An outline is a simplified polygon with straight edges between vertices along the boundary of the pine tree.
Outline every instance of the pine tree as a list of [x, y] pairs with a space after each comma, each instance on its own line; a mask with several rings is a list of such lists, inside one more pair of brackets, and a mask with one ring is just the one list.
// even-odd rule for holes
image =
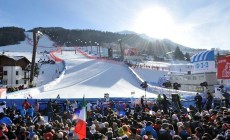
[[179, 47], [177, 46], [174, 52], [174, 58], [180, 60], [184, 60], [184, 55], [181, 51]]

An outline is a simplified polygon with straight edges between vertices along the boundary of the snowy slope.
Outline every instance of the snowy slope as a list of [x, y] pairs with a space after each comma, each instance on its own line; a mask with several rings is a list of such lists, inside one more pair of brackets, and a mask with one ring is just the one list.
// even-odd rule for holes
[[[0, 48], [0, 52], [4, 52], [6, 54], [4, 55], [15, 56], [24, 56], [31, 61], [32, 59], [33, 41], [33, 37], [32, 32], [25, 32], [26, 37], [25, 41], [22, 41], [18, 44], [5, 46], [1, 46]], [[47, 35], [43, 35], [38, 42], [37, 52], [36, 59], [37, 60], [42, 57], [40, 52], [42, 52], [46, 50], [48, 51], [57, 49], [53, 46], [54, 42], [50, 40], [48, 36]]]
[[[126, 65], [103, 61], [99, 60], [89, 59], [79, 53], [75, 54], [74, 52], [64, 51], [63, 54], [57, 54], [58, 57], [63, 59], [66, 63], [67, 70], [66, 68], [65, 74], [62, 78], [60, 82], [53, 86], [44, 88], [41, 90], [36, 90], [36, 93], [33, 88], [26, 91], [34, 98], [56, 98], [59, 93], [61, 98], [82, 98], [85, 93], [85, 98], [104, 98], [104, 93], [109, 93], [110, 97], [130, 97], [133, 90], [136, 94], [134, 96], [138, 98], [144, 95], [144, 90], [140, 88], [139, 84], [132, 74], [131, 74]], [[14, 93], [8, 95], [8, 98], [24, 98], [24, 94], [15, 96]], [[154, 97], [157, 96], [151, 93], [147, 93], [147, 97]]]
[[[141, 88], [139, 83], [128, 69], [126, 65], [103, 61], [99, 60], [89, 59], [79, 53], [77, 54], [73, 51], [63, 51], [63, 54], [54, 54], [66, 62], [66, 70], [64, 75], [60, 77], [59, 73], [63, 68], [59, 62], [54, 65], [45, 64], [41, 66], [39, 77], [35, 78], [36, 82], [37, 88], [33, 88], [8, 94], [6, 98], [26, 98], [29, 94], [33, 98], [56, 98], [59, 93], [61, 98], [82, 98], [84, 93], [86, 98], [104, 98], [104, 93], [109, 93], [111, 97], [131, 97], [131, 92], [135, 92], [135, 97], [140, 97], [145, 94], [145, 91]], [[33, 46], [32, 33], [26, 32], [26, 40], [19, 44], [0, 47], [0, 51], [3, 52], [4, 51], [6, 55], [16, 56], [20, 55], [25, 56], [31, 61], [32, 57], [32, 50]], [[44, 51], [51, 51], [57, 49], [53, 46], [54, 42], [51, 41], [48, 36], [44, 35], [39, 41], [37, 50], [36, 61], [46, 59], [50, 57], [50, 55], [41, 53]], [[157, 96], [151, 93], [147, 93], [147, 97], [154, 97]], [[57, 81], [59, 82], [52, 82]]]

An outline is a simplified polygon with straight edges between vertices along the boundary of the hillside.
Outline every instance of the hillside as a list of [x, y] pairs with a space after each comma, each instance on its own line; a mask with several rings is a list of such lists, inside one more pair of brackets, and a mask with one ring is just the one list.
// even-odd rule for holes
[[[138, 34], [134, 32], [128, 31], [119, 32], [117, 33], [101, 31], [93, 30], [88, 29], [86, 30], [73, 29], [73, 30], [61, 28], [62, 27], [48, 27], [46, 28], [40, 27], [28, 31], [28, 32], [32, 32], [34, 30], [39, 30], [50, 37], [52, 41], [56, 42], [57, 47], [58, 46], [94, 46], [101, 45], [99, 46], [104, 47], [111, 48], [120, 46], [118, 40], [121, 39], [121, 44], [123, 48], [123, 49], [128, 48], [136, 48], [138, 49], [140, 54], [147, 54], [153, 56], [156, 60], [161, 57], [165, 57], [168, 52], [173, 52], [178, 47], [183, 52], [188, 52], [192, 50], [192, 49], [173, 42], [167, 39], [162, 40], [149, 37], [147, 35], [143, 34]], [[12, 39], [17, 38], [17, 34], [13, 33], [12, 32], [11, 37]], [[14, 43], [16, 43], [21, 40], [15, 39], [18, 41]], [[7, 44], [5, 45], [9, 45], [9, 43]], [[1, 35], [1, 30], [0, 33]]]
[[25, 33], [24, 35], [25, 30], [21, 28], [15, 27], [2, 27], [4, 28], [0, 28], [0, 46], [4, 46], [9, 45], [17, 44], [21, 41], [25, 40]]
[[67, 46], [94, 46], [99, 44], [100, 46], [105, 47], [110, 47], [110, 48], [119, 46], [119, 44], [118, 40], [121, 39], [122, 43], [121, 43], [123, 48], [138, 48], [140, 54], [146, 54], [151, 55], [155, 58], [164, 56], [169, 52], [175, 51], [176, 47], [180, 47], [178, 48], [182, 50], [181, 51], [185, 52], [193, 50], [192, 48], [189, 48], [179, 44], [173, 42], [167, 39], [162, 40], [149, 37], [143, 34], [138, 34], [134, 32], [130, 31], [117, 32], [117, 33], [93, 30], [87, 29], [89, 30], [78, 30], [80, 29], [71, 30], [58, 27], [54, 27], [46, 28], [39, 27], [34, 30], [39, 30], [50, 36], [52, 40], [56, 42], [57, 44], [61, 46], [65, 44]]

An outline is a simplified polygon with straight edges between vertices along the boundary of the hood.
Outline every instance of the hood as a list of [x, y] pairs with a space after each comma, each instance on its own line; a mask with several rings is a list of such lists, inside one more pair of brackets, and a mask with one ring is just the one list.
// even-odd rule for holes
[[159, 131], [159, 134], [163, 134], [167, 132], [166, 130], [161, 128]]

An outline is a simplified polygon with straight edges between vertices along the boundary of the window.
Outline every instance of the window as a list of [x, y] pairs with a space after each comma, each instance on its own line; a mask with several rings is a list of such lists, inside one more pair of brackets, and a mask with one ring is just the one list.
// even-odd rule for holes
[[16, 75], [19, 75], [19, 71], [16, 71]]
[[27, 82], [28, 81], [24, 80], [24, 84], [27, 84]]
[[16, 84], [18, 84], [18, 80], [16, 80]]
[[184, 79], [185, 81], [188, 80], [188, 76], [185, 76]]
[[193, 76], [193, 80], [196, 80], [196, 76]]
[[3, 75], [7, 75], [7, 71], [5, 71], [4, 70]]
[[7, 80], [3, 80], [3, 85], [7, 85]]
[[204, 76], [199, 76], [199, 80], [204, 80]]
[[26, 78], [27, 73], [25, 71], [24, 74], [24, 78]]

